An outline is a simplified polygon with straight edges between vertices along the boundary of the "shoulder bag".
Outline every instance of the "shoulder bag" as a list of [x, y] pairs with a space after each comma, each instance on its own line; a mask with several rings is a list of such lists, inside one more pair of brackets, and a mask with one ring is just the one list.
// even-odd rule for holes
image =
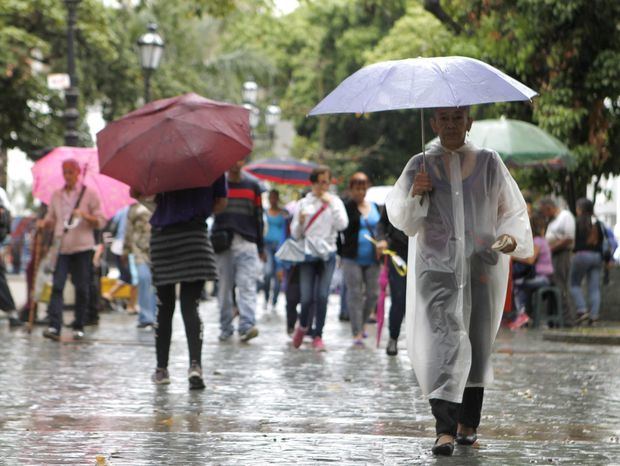
[[318, 211], [312, 217], [304, 229], [301, 238], [297, 240], [292, 238], [285, 240], [278, 250], [275, 255], [279, 260], [285, 263], [302, 263], [314, 259], [320, 259], [325, 260], [328, 258], [329, 252], [323, 244], [305, 237], [305, 233], [316, 220], [325, 210], [328, 204], [324, 203]]

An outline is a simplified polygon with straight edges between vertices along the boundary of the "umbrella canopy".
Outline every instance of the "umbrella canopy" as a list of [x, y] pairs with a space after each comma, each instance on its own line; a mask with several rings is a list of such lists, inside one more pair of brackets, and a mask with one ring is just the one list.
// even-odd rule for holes
[[129, 195], [129, 186], [105, 175], [99, 173], [99, 160], [96, 148], [66, 147], [58, 147], [37, 161], [32, 167], [33, 181], [33, 196], [46, 204], [50, 203], [53, 192], [64, 187], [65, 183], [62, 172], [62, 163], [68, 159], [74, 159], [80, 164], [82, 174], [80, 180], [86, 185], [96, 191], [100, 199], [104, 216], [109, 219], [120, 209], [135, 202]]
[[162, 192], [210, 185], [236, 162], [252, 151], [252, 141], [249, 120], [249, 111], [241, 106], [210, 100], [196, 94], [190, 93], [181, 96], [155, 101], [109, 124], [97, 134], [97, 145], [99, 149], [101, 172], [122, 181], [148, 195]]
[[310, 186], [309, 176], [313, 169], [319, 165], [308, 162], [304, 162], [290, 158], [272, 158], [262, 160], [246, 165], [244, 169], [258, 178], [265, 180], [285, 184]]
[[453, 56], [409, 59], [382, 62], [364, 67], [347, 78], [310, 111], [309, 115], [315, 115], [337, 113], [361, 113], [412, 108], [459, 107], [485, 103], [528, 100], [537, 95], [536, 92], [492, 66], [473, 58]]
[[[556, 138], [535, 125], [522, 121], [509, 119], [503, 118], [474, 121], [468, 135], [468, 139], [477, 146], [492, 149], [498, 152], [507, 165], [518, 167], [528, 167], [546, 165], [561, 167], [568, 165], [573, 161], [569, 148]], [[438, 140], [436, 137], [429, 145]]]

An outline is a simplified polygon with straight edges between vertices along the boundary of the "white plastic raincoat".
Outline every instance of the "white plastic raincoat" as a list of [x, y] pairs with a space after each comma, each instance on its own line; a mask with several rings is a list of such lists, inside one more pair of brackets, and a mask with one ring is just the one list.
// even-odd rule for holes
[[490, 356], [502, 315], [507, 287], [509, 256], [491, 250], [491, 246], [500, 235], [507, 234], [515, 238], [518, 247], [510, 254], [523, 259], [533, 255], [533, 242], [526, 205], [518, 187], [497, 153], [466, 144], [456, 151], [449, 151], [436, 142], [426, 154], [426, 170], [431, 178], [433, 189], [430, 195], [412, 197], [412, 182], [424, 162], [421, 154], [414, 156], [408, 163], [386, 201], [387, 213], [392, 224], [410, 236], [408, 263], [414, 265], [408, 269], [406, 334], [408, 350], [417, 379], [426, 396], [461, 403], [465, 386], [479, 387], [487, 385], [493, 378]]

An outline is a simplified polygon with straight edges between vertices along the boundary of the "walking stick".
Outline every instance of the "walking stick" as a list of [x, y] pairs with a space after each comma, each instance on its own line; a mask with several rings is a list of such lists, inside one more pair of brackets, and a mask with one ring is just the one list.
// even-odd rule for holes
[[42, 234], [41, 230], [37, 228], [35, 235], [35, 241], [33, 271], [33, 280], [30, 295], [28, 322], [27, 330], [30, 334], [34, 325], [34, 318], [37, 306], [36, 293], [36, 280], [40, 263], [40, 255], [42, 244]]

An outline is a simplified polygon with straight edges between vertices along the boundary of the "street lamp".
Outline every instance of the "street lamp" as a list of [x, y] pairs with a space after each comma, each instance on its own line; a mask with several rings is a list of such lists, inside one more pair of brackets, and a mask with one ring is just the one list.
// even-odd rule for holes
[[64, 0], [68, 12], [67, 31], [67, 69], [70, 80], [70, 86], [65, 91], [66, 108], [64, 113], [65, 125], [65, 134], [64, 138], [66, 146], [78, 146], [79, 142], [78, 123], [79, 116], [78, 103], [79, 92], [78, 87], [78, 80], [75, 67], [75, 56], [74, 43], [76, 23], [76, 11], [81, 0]]
[[144, 78], [144, 99], [147, 104], [150, 100], [150, 79], [152, 72], [156, 70], [159, 66], [164, 47], [164, 42], [160, 35], [156, 32], [158, 26], [154, 23], [149, 23], [148, 28], [148, 32], [142, 35], [138, 40], [140, 62]]
[[[242, 92], [243, 106], [249, 110], [250, 114], [249, 118], [251, 127], [253, 131], [253, 138], [258, 136], [254, 134], [254, 130], [259, 126], [261, 119], [261, 110], [257, 105], [259, 93], [259, 87], [256, 82], [251, 80], [243, 83]], [[281, 111], [280, 107], [274, 102], [267, 106], [264, 111], [265, 117], [265, 124], [268, 129], [268, 134], [270, 141], [273, 141], [274, 133], [274, 129], [280, 119]]]

